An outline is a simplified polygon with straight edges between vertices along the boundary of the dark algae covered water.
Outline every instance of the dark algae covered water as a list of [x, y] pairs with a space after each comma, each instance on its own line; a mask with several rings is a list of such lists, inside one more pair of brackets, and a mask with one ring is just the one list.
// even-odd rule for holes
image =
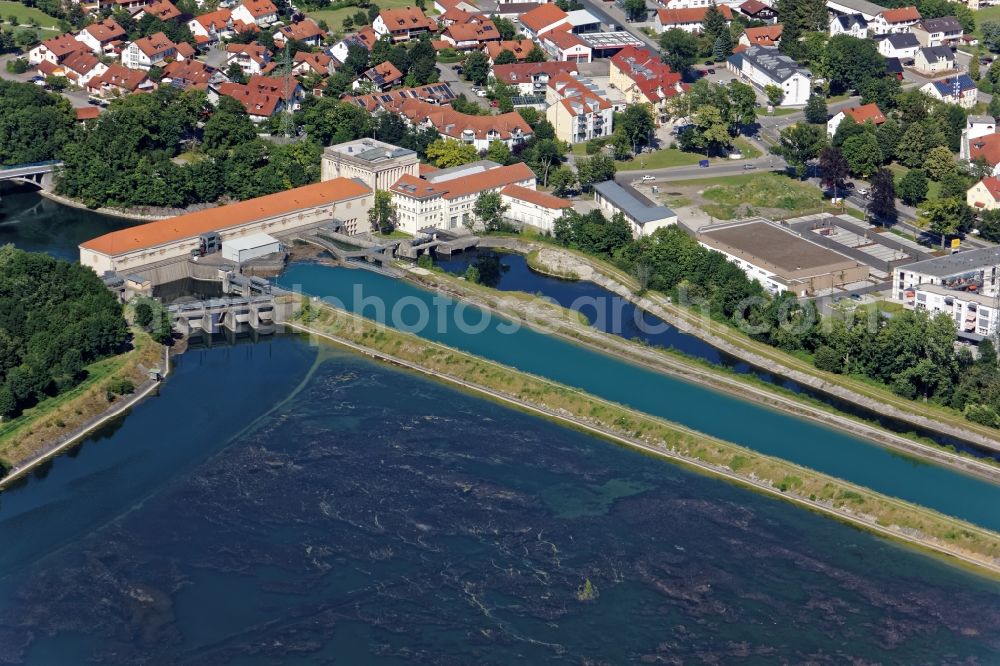
[[1000, 585], [834, 521], [397, 370], [287, 335], [266, 343], [189, 351], [158, 397], [142, 404], [121, 424], [0, 498], [0, 664], [376, 664], [643, 663], [992, 664], [1000, 661]]

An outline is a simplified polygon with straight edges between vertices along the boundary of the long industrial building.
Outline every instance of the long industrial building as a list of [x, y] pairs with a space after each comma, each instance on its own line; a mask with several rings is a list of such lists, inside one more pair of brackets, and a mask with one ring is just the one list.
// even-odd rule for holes
[[367, 229], [367, 214], [373, 204], [373, 191], [361, 182], [345, 178], [334, 179], [228, 205], [195, 212], [115, 231], [87, 241], [80, 245], [80, 262], [101, 274], [111, 271], [124, 275], [158, 263], [188, 259], [201, 248], [205, 235], [216, 235], [223, 245], [230, 240], [257, 234], [279, 234], [336, 220], [342, 223], [349, 234]]

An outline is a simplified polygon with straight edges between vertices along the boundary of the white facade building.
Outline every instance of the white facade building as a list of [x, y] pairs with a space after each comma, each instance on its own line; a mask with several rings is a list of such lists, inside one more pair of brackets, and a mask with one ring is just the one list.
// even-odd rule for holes
[[768, 48], [757, 46], [750, 46], [745, 51], [730, 56], [726, 66], [741, 78], [761, 90], [772, 84], [783, 89], [784, 97], [779, 106], [798, 106], [805, 105], [811, 93], [811, 76], [808, 70], [801, 67], [792, 59], [778, 52], [777, 48]]

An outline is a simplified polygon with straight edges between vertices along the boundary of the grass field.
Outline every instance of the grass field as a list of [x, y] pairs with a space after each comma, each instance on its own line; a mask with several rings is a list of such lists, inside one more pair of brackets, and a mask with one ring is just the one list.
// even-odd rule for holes
[[702, 197], [711, 202], [702, 206], [705, 212], [719, 219], [732, 219], [745, 216], [758, 209], [775, 209], [788, 212], [790, 217], [823, 208], [825, 204], [821, 191], [808, 183], [802, 183], [787, 177], [770, 173], [729, 177], [721, 180], [725, 181], [703, 190]]
[[704, 157], [697, 153], [684, 152], [678, 149], [667, 148], [644, 154], [627, 161], [616, 161], [616, 166], [619, 171], [631, 171], [643, 169], [653, 169], [696, 165]]
[[[894, 175], [894, 184], [898, 187], [900, 181], [910, 170], [909, 168], [900, 164], [894, 162], [887, 167]], [[931, 199], [938, 198], [940, 193], [941, 188], [940, 183], [928, 180], [928, 198]]]
[[[367, 12], [367, 8], [353, 7], [354, 6], [338, 9], [326, 9], [307, 11], [306, 14], [317, 22], [321, 20], [326, 22], [331, 32], [339, 33], [343, 33], [342, 25], [344, 18], [355, 15], [358, 11]], [[413, 3], [406, 0], [376, 0], [375, 3], [381, 9], [390, 9], [413, 6]], [[355, 26], [352, 32], [364, 26]]]
[[9, 0], [0, 0], [0, 20], [6, 25], [8, 25], [9, 17], [13, 16], [17, 17], [18, 25], [29, 25], [32, 20], [36, 21], [39, 26], [49, 30], [58, 31], [58, 19], [48, 15], [35, 8], [30, 8], [18, 2], [14, 2]]
[[980, 26], [985, 22], [1000, 22], [1000, 5], [995, 6], [985, 7], [973, 12], [976, 20], [976, 29], [974, 34], [981, 39], [982, 36]]

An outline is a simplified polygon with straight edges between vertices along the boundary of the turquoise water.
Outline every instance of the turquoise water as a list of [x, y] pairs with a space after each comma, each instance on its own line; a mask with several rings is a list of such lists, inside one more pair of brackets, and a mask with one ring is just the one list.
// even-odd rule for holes
[[832, 429], [664, 375], [616, 359], [522, 327], [513, 332], [510, 323], [495, 317], [486, 322], [481, 311], [420, 289], [408, 283], [366, 271], [299, 263], [291, 265], [277, 281], [283, 287], [338, 301], [349, 309], [466, 351], [585, 390], [596, 395], [657, 415], [704, 432], [931, 508], [992, 529], [1000, 529], [1000, 487], [953, 471], [908, 458]]
[[[353, 355], [310, 346], [302, 337], [281, 336], [261, 344], [190, 351], [157, 397], [141, 404], [124, 420], [0, 498], [0, 663], [54, 665], [90, 663], [215, 665], [426, 664], [818, 663], [985, 664], [1000, 660], [1000, 585], [828, 519], [449, 388]], [[579, 597], [588, 580], [595, 593], [590, 601]]]

